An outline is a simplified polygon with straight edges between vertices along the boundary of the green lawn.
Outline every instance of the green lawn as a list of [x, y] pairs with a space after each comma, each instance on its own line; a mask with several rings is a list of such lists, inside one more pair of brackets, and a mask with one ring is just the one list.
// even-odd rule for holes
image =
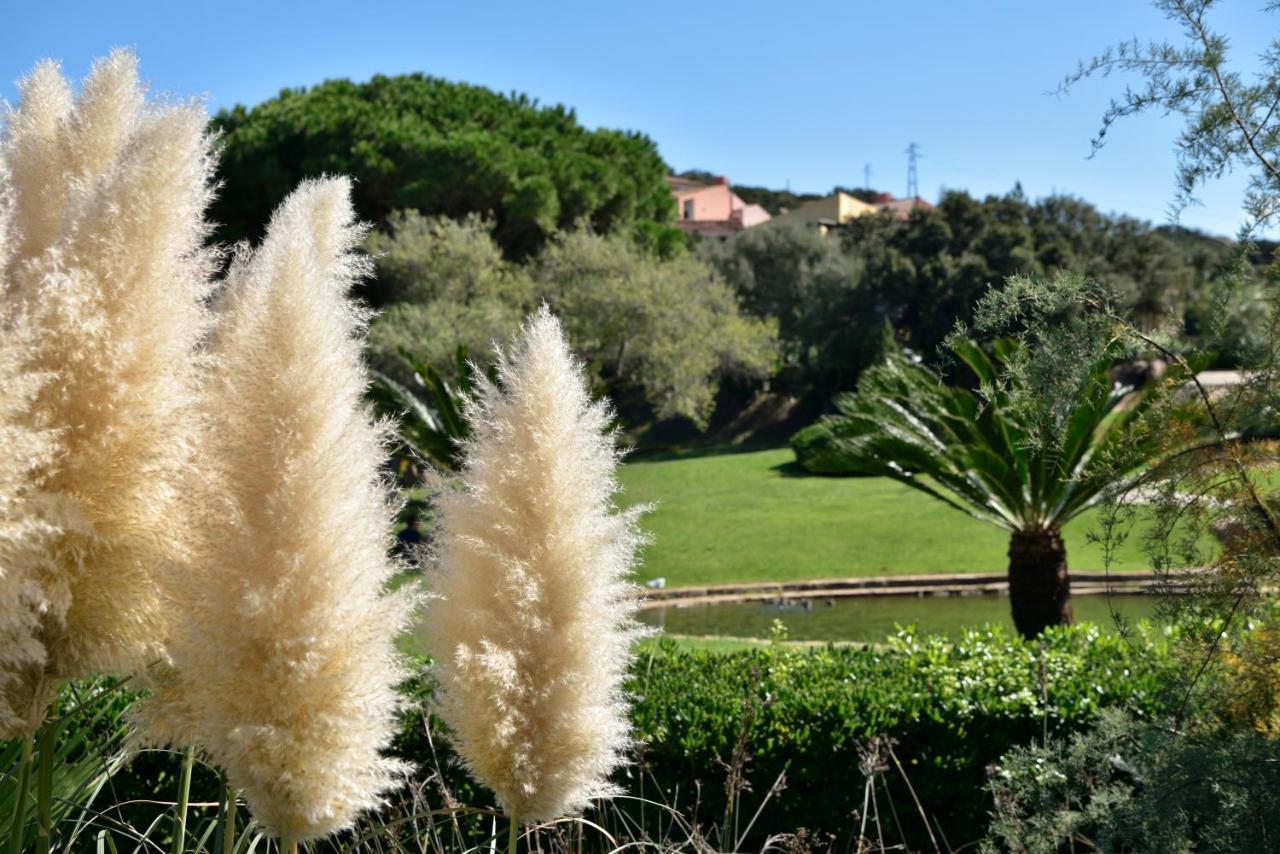
[[[795, 466], [789, 448], [625, 463], [620, 473], [625, 503], [654, 502], [659, 506], [642, 522], [654, 541], [646, 548], [640, 580], [664, 576], [669, 587], [733, 582], [960, 571], [1004, 572], [1006, 565], [1007, 535], [902, 485], [882, 478], [831, 478], [807, 476]], [[1092, 513], [1074, 521], [1064, 532], [1071, 569], [1104, 569], [1101, 546], [1087, 542], [1087, 533], [1097, 525]], [[1113, 569], [1148, 569], [1139, 537], [1135, 532], [1121, 548]]]

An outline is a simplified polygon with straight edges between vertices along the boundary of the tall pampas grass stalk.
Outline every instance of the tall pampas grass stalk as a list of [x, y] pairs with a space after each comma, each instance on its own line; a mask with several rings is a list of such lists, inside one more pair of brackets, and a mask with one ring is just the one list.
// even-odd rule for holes
[[175, 573], [168, 588], [179, 614], [166, 648], [171, 665], [154, 673], [155, 692], [136, 713], [144, 739], [180, 745], [193, 744], [225, 773], [230, 787], [241, 791], [254, 817], [289, 844], [324, 836], [350, 826], [361, 811], [378, 806], [403, 769], [382, 754], [395, 733], [396, 687], [404, 675], [394, 641], [409, 621], [415, 593], [388, 589], [398, 565], [388, 557], [394, 508], [379, 470], [386, 455], [387, 427], [373, 421], [362, 399], [368, 378], [360, 356], [366, 316], [346, 295], [368, 262], [355, 252], [364, 231], [354, 224], [347, 180], [321, 180], [303, 184], [276, 210], [261, 248], [241, 251], [231, 267], [210, 355], [212, 364], [194, 498], [204, 509], [196, 519], [191, 571]]
[[457, 482], [441, 483], [435, 497], [438, 525], [432, 586], [436, 597], [428, 603], [425, 623], [441, 693], [441, 712], [468, 770], [494, 792], [515, 826], [518, 820], [546, 820], [581, 811], [594, 799], [615, 793], [608, 779], [630, 745], [627, 707], [621, 687], [639, 625], [635, 622], [632, 590], [627, 580], [643, 538], [637, 523], [643, 508], [615, 509], [617, 450], [608, 427], [612, 416], [606, 403], [591, 401], [583, 370], [569, 350], [558, 321], [545, 306], [529, 319], [512, 347], [497, 353], [498, 383], [484, 383], [465, 407], [474, 429]]
[[165, 628], [155, 571], [181, 558], [183, 523], [177, 513], [178, 479], [193, 449], [197, 346], [207, 330], [206, 307], [215, 255], [203, 246], [208, 230], [203, 214], [211, 196], [213, 162], [204, 109], [194, 104], [148, 102], [132, 54], [117, 52], [96, 63], [77, 96], [53, 63], [41, 63], [21, 84], [21, 103], [7, 115], [0, 143], [0, 171], [10, 224], [0, 271], [6, 315], [30, 327], [20, 372], [40, 379], [38, 388], [4, 388], [6, 410], [21, 405], [20, 428], [48, 432], [53, 452], [38, 458], [27, 454], [30, 478], [60, 506], [59, 534], [45, 540], [42, 553], [21, 558], [28, 613], [36, 614], [39, 667], [0, 653], [0, 707], [26, 710], [19, 727], [31, 731], [60, 681], [103, 672], [133, 672], [159, 655]]

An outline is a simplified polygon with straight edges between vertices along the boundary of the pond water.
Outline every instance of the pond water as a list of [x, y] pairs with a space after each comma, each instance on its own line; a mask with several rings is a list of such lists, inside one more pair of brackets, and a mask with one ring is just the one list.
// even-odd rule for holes
[[[957, 636], [963, 629], [996, 623], [1013, 630], [1008, 596], [989, 595], [937, 596], [893, 595], [807, 600], [809, 605], [750, 602], [652, 609], [640, 612], [641, 621], [661, 627], [668, 633], [685, 635], [769, 638], [773, 621], [778, 618], [786, 625], [790, 641], [880, 641], [895, 632], [895, 625], [915, 624], [921, 632]], [[1127, 594], [1107, 595], [1077, 595], [1072, 598], [1075, 620], [1096, 623], [1104, 627], [1114, 626], [1113, 611], [1130, 621], [1154, 615], [1158, 599], [1147, 595]]]

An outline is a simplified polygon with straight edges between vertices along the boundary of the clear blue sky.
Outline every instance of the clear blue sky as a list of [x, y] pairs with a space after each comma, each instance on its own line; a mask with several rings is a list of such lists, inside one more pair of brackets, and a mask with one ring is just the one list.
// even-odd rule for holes
[[[112, 46], [132, 46], [140, 54], [144, 74], [157, 90], [207, 97], [210, 108], [261, 101], [279, 90], [332, 78], [419, 71], [574, 106], [585, 124], [636, 129], [651, 135], [672, 168], [707, 168], [740, 183], [825, 192], [835, 184], [862, 185], [864, 164], [872, 165], [872, 186], [904, 194], [907, 143], [920, 144], [920, 189], [930, 199], [947, 187], [980, 194], [1006, 191], [1018, 180], [1031, 196], [1068, 191], [1102, 207], [1162, 222], [1173, 188], [1172, 144], [1179, 122], [1152, 116], [1117, 126], [1106, 149], [1090, 161], [1089, 142], [1108, 99], [1124, 85], [1118, 79], [1090, 81], [1063, 98], [1047, 94], [1078, 61], [1125, 37], [1177, 35], [1154, 8], [1139, 0], [894, 0], [814, 0], [808, 3], [590, 2], [296, 2], [13, 2], [0, 15], [0, 97], [13, 100], [16, 80], [39, 58], [57, 57], [76, 78]], [[1231, 38], [1240, 63], [1249, 68], [1280, 20], [1261, 11], [1263, 0], [1226, 0], [1213, 20]], [[1227, 235], [1239, 225], [1242, 178], [1235, 175], [1206, 190], [1203, 207], [1185, 212], [1182, 222]]]

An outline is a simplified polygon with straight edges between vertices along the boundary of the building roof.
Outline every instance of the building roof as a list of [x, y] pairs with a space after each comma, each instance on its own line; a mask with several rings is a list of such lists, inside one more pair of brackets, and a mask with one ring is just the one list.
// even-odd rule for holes
[[710, 182], [680, 177], [673, 175], [668, 175], [665, 179], [668, 185], [673, 191], [680, 192], [694, 191], [720, 185], [729, 185], [728, 179], [723, 176], [717, 176], [715, 180]]
[[882, 197], [878, 197], [874, 205], [878, 210], [887, 212], [901, 218], [906, 218], [913, 209], [919, 207], [927, 210], [935, 208], [932, 204], [922, 198], [918, 197], [903, 199], [897, 199], [882, 193]]

